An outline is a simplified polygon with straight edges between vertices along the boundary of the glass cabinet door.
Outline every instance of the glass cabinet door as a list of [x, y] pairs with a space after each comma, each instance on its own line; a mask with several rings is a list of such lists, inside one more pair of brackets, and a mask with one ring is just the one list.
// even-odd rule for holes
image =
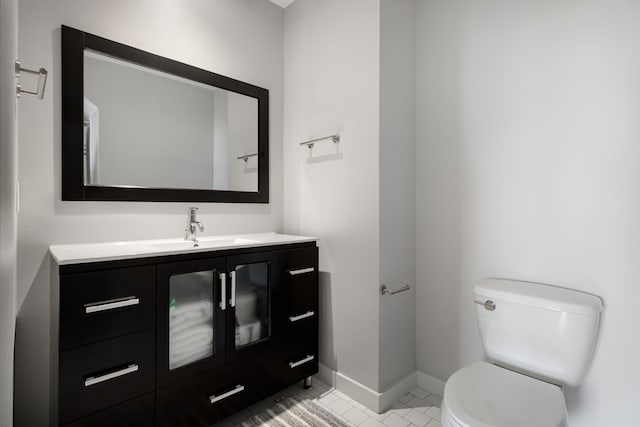
[[228, 268], [231, 282], [230, 297], [230, 304], [232, 311], [228, 314], [234, 316], [227, 321], [233, 325], [227, 329], [232, 333], [232, 343], [228, 341], [231, 352], [247, 351], [268, 340], [271, 335], [271, 295], [274, 278], [275, 266], [275, 258], [272, 252], [263, 254], [252, 254], [244, 256], [231, 257], [231, 262]]
[[232, 273], [232, 288], [235, 280], [235, 348], [239, 349], [257, 342], [269, 336], [270, 319], [269, 312], [269, 262], [264, 262], [238, 265]]
[[214, 271], [208, 270], [170, 275], [169, 280], [169, 294], [166, 302], [169, 315], [169, 371], [208, 358], [214, 354], [214, 330], [218, 327], [213, 319], [214, 307], [213, 297], [214, 281]]
[[210, 259], [162, 264], [158, 266], [158, 294], [157, 359], [158, 384], [162, 385], [191, 376], [223, 363], [225, 356], [225, 323], [224, 310], [226, 306], [222, 297], [226, 292], [227, 283], [224, 260]]

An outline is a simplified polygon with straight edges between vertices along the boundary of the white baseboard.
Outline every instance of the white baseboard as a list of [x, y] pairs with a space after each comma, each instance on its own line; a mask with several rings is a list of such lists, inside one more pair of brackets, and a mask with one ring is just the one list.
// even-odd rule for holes
[[335, 384], [335, 388], [339, 391], [345, 394], [375, 412], [379, 412], [379, 401], [381, 394], [354, 380], [339, 372], [335, 372], [336, 383]]
[[335, 371], [325, 365], [319, 363], [319, 371], [316, 375], [320, 381], [321, 381], [332, 387], [335, 387]]
[[320, 380], [334, 387], [354, 400], [362, 404], [371, 410], [377, 413], [383, 412], [393, 405], [401, 396], [416, 387], [417, 383], [417, 374], [415, 370], [393, 384], [383, 392], [377, 392], [345, 375], [339, 372], [334, 371], [325, 365], [319, 364], [319, 372], [317, 375]]
[[442, 397], [444, 394], [445, 382], [422, 372], [418, 371], [417, 374], [417, 385], [430, 393], [438, 395]]
[[417, 385], [417, 371], [412, 371], [404, 377], [398, 380], [385, 390], [380, 397], [379, 402], [379, 409], [378, 413], [384, 412], [388, 409], [405, 394], [414, 389]]

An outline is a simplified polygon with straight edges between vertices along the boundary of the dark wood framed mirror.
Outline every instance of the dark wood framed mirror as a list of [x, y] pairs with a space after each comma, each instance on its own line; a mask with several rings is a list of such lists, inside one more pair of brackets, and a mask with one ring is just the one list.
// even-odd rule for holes
[[265, 89], [62, 25], [62, 200], [87, 201], [129, 201], [269, 203], [269, 91]]

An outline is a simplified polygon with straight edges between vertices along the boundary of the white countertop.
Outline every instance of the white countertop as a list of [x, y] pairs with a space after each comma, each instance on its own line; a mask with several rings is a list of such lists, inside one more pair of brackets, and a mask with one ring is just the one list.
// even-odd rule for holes
[[198, 239], [198, 246], [194, 248], [194, 243], [180, 238], [114, 242], [79, 244], [51, 245], [48, 249], [58, 265], [108, 261], [133, 258], [139, 258], [202, 252], [277, 245], [318, 241], [316, 237], [299, 236], [271, 233], [266, 233], [222, 236], [203, 236]]

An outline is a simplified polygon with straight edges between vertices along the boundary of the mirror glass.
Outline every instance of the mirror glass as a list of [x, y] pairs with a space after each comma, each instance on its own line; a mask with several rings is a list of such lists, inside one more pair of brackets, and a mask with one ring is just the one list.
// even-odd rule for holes
[[90, 50], [84, 50], [84, 92], [83, 107], [84, 185], [246, 191], [258, 191], [257, 157], [258, 143], [258, 106], [257, 99], [131, 63]]
[[62, 25], [62, 200], [269, 203], [269, 90]]

